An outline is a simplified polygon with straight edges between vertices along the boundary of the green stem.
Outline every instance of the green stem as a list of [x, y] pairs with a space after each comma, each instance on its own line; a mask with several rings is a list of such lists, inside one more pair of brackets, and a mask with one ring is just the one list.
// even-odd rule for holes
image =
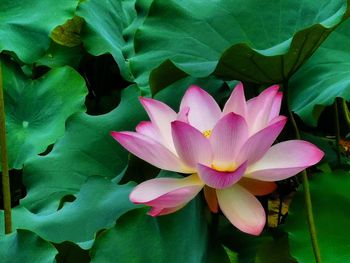
[[6, 234], [12, 233], [12, 227], [11, 204], [11, 198], [10, 185], [9, 174], [8, 163], [7, 152], [6, 133], [5, 110], [4, 103], [3, 88], [2, 69], [0, 60], [0, 145], [1, 149], [2, 179], [3, 193], [4, 211], [5, 233]]
[[[322, 262], [321, 257], [320, 250], [317, 239], [316, 229], [314, 220], [310, 190], [308, 178], [306, 170], [305, 170], [301, 173], [302, 177], [302, 183], [304, 190], [304, 199], [306, 206], [307, 218], [309, 230], [310, 235], [313, 249], [313, 252], [315, 257], [316, 263], [320, 263]], [[293, 126], [295, 130], [296, 138], [300, 140], [300, 133], [292, 112], [291, 111], [288, 106], [288, 109], [291, 121]]]
[[337, 97], [334, 102], [335, 121], [336, 131], [336, 145], [337, 159], [337, 163], [339, 167], [341, 164], [340, 144], [340, 130], [339, 117], [338, 102]]

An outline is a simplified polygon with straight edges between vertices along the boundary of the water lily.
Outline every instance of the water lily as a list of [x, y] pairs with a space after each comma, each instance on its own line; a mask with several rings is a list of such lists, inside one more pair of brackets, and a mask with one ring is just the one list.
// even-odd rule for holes
[[220, 209], [232, 224], [242, 231], [255, 235], [260, 234], [265, 224], [266, 216], [262, 206], [255, 196], [271, 193], [276, 187], [274, 181], [282, 180], [295, 175], [304, 169], [319, 162], [325, 154], [312, 144], [301, 140], [291, 140], [272, 145], [285, 125], [287, 118], [279, 115], [282, 98], [282, 93], [278, 91], [278, 85], [272, 86], [253, 99], [246, 101], [242, 84], [237, 84], [222, 111], [218, 105], [209, 93], [196, 86], [191, 86], [187, 91], [182, 99], [178, 113], [160, 101], [148, 98], [139, 98], [151, 120], [142, 122], [136, 127], [136, 132], [112, 132], [112, 136], [125, 148], [133, 154], [159, 168], [190, 175], [183, 178], [158, 178], [146, 181], [137, 186], [130, 194], [130, 200], [135, 203], [147, 205], [151, 207], [149, 214], [153, 216], [165, 215], [181, 209], [203, 189], [206, 200], [211, 211], [216, 213]]

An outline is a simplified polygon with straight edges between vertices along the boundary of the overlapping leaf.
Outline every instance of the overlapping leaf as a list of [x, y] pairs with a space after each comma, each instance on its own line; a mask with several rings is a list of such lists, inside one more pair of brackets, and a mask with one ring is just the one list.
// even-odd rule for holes
[[[84, 0], [79, 6], [77, 10], [77, 14], [85, 19], [86, 24], [82, 34], [82, 39], [87, 50], [87, 51], [96, 56], [107, 53], [111, 53], [118, 64], [121, 72], [125, 79], [129, 80], [134, 79], [128, 68], [128, 62], [125, 60], [133, 54], [133, 42], [134, 32], [141, 23], [151, 1], [149, 0], [137, 0], [117, 1], [109, 0], [105, 1], [95, 0]], [[137, 16], [136, 8], [138, 9], [139, 15]]]
[[50, 45], [49, 49], [45, 52], [44, 56], [37, 60], [36, 62], [36, 66], [46, 66], [52, 68], [60, 67], [69, 65], [70, 66], [74, 68], [78, 68], [78, 66], [84, 53], [82, 48], [81, 46], [69, 47], [63, 46], [54, 42], [53, 41]]
[[223, 243], [227, 248], [236, 253], [236, 263], [281, 263], [279, 262], [293, 263], [297, 262], [290, 256], [289, 250], [288, 237], [286, 233], [278, 229], [266, 230], [258, 237], [248, 235], [235, 229], [223, 217], [223, 221], [220, 232], [221, 238]]
[[336, 97], [341, 97], [350, 100], [350, 20], [346, 20], [343, 24], [338, 27], [331, 35], [320, 47], [307, 63], [294, 75], [290, 82], [290, 103], [293, 110], [306, 122], [312, 125], [316, 125], [321, 112], [324, 107], [333, 103]]
[[29, 231], [25, 230], [17, 230], [17, 231], [5, 237], [1, 237], [0, 242], [0, 261], [3, 263], [32, 262], [49, 263], [54, 262], [55, 256], [57, 251], [54, 246], [44, 240], [33, 233]]
[[204, 5], [201, 1], [175, 0], [167, 1], [155, 0], [151, 6], [148, 17], [136, 33], [135, 40], [136, 56], [131, 59], [131, 69], [138, 83], [142, 86], [147, 86], [148, 79], [151, 71], [167, 59], [171, 60], [176, 67], [189, 74], [202, 77], [213, 73], [221, 77], [232, 79], [238, 79], [258, 83], [276, 83], [288, 78], [313, 52], [326, 37], [331, 30], [342, 20], [347, 7], [346, 2], [340, 0], [315, 2], [311, 1], [283, 1], [277, 2], [252, 0], [248, 1], [228, 0], [206, 1]]
[[58, 25], [62, 24], [68, 19], [73, 17], [78, 1], [73, 0], [60, 2], [53, 0], [38, 1], [24, 0], [20, 1], [2, 0], [0, 3], [0, 51], [6, 50], [9, 51], [13, 51], [20, 59], [26, 63], [32, 63], [43, 55], [45, 51], [49, 46], [51, 41], [50, 37], [50, 32]]
[[7, 136], [9, 148], [8, 151], [10, 168], [21, 169], [24, 162], [29, 158], [44, 151], [47, 146], [55, 142], [64, 132], [66, 119], [75, 112], [80, 112], [85, 110], [84, 101], [87, 92], [83, 78], [71, 68], [67, 67], [58, 68], [50, 71], [41, 78], [34, 80], [28, 79], [19, 68], [13, 62], [4, 62], [3, 67], [4, 90], [7, 130], [9, 131]]
[[181, 210], [171, 215], [154, 218], [146, 214], [147, 209], [140, 209], [130, 212], [122, 217], [113, 228], [101, 234], [96, 240], [91, 252], [92, 258], [92, 262], [98, 263], [109, 262], [162, 262], [166, 259], [167, 262], [182, 262], [186, 263], [195, 262], [229, 262], [222, 248], [218, 248], [217, 241], [210, 236], [201, 200], [197, 198]]
[[96, 177], [89, 177], [85, 183], [81, 186], [81, 190], [77, 193], [76, 198], [73, 202], [66, 202], [60, 210], [49, 213], [48, 211], [38, 214], [32, 213], [22, 206], [18, 207], [13, 210], [13, 223], [15, 228], [27, 229], [36, 233], [46, 240], [57, 243], [68, 241], [79, 243], [83, 243], [94, 239], [96, 232], [104, 228], [110, 227], [114, 225], [116, 219], [121, 215], [135, 207], [128, 199], [129, 194], [133, 184], [119, 185], [103, 177], [94, 176]]
[[[349, 195], [350, 179], [350, 173], [343, 171], [324, 174], [315, 174], [310, 183], [314, 215], [321, 255], [323, 260], [330, 263], [345, 262], [350, 258], [350, 250], [349, 252], [350, 241], [348, 231], [350, 228], [350, 223], [349, 219], [350, 215], [350, 199]], [[289, 237], [292, 255], [297, 259], [299, 263], [306, 263], [314, 261], [314, 257], [312, 249], [310, 237], [308, 233], [307, 219], [306, 214], [305, 205], [303, 194], [300, 190], [292, 202], [291, 208], [286, 226], [286, 230], [289, 232]]]
[[72, 116], [66, 124], [66, 132], [64, 137], [56, 143], [51, 153], [45, 156], [36, 158], [29, 162], [24, 169], [24, 178], [28, 191], [27, 197], [23, 200], [23, 204], [32, 211], [47, 210], [54, 211], [57, 207], [60, 199], [67, 194], [76, 194], [88, 177], [95, 175], [100, 175], [112, 179], [126, 167], [128, 153], [117, 143], [112, 138], [109, 133], [113, 130], [133, 130], [138, 122], [147, 117], [138, 100], [139, 92], [135, 87], [130, 87], [125, 91], [120, 104], [117, 108], [108, 114], [97, 116], [90, 116], [83, 113]]

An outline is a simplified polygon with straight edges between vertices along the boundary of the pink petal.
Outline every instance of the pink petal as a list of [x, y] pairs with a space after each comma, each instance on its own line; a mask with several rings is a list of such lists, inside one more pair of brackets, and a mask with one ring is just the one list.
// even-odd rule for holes
[[185, 107], [181, 109], [178, 114], [177, 119], [178, 120], [186, 123], [190, 122], [188, 120], [189, 109], [190, 111], [189, 107]]
[[248, 167], [247, 171], [245, 175], [247, 177], [257, 179], [263, 181], [275, 181], [282, 180], [295, 175], [306, 168], [319, 162], [324, 157], [324, 153], [314, 145], [308, 142], [300, 140], [291, 140], [273, 145], [259, 161]]
[[237, 163], [241, 163], [244, 161], [248, 160], [248, 164], [252, 164], [261, 158], [266, 153], [278, 136], [284, 127], [287, 121], [287, 117], [280, 117], [279, 120], [256, 133], [249, 138], [242, 147], [240, 153], [238, 157]]
[[194, 174], [184, 178], [157, 178], [146, 181], [137, 186], [131, 193], [129, 197], [132, 202], [139, 204], [143, 204], [160, 208], [170, 208], [182, 205], [190, 201], [193, 197], [197, 195], [199, 191], [203, 188], [204, 184], [196, 174]]
[[221, 115], [221, 111], [218, 105], [211, 95], [202, 89], [196, 86], [191, 86], [186, 92], [181, 102], [180, 109], [181, 110], [186, 107], [189, 107], [189, 111], [188, 118], [190, 124], [202, 132], [212, 129], [220, 117]]
[[278, 92], [275, 97], [273, 101], [269, 117], [269, 121], [270, 121], [278, 116], [280, 112], [281, 106], [283, 95], [283, 93], [282, 92]]
[[242, 231], [254, 235], [259, 235], [262, 231], [264, 227], [266, 220], [265, 212], [262, 206], [258, 200], [250, 193], [246, 189], [236, 184], [230, 188], [217, 190], [217, 194], [219, 205], [221, 209], [224, 214], [232, 224]]
[[225, 114], [230, 113], [228, 112], [233, 112], [245, 118], [246, 118], [247, 114], [247, 108], [243, 85], [240, 81], [236, 86], [232, 92], [230, 97], [227, 101], [224, 107], [223, 112]]
[[162, 143], [161, 140], [161, 136], [158, 130], [153, 124], [152, 122], [148, 121], [142, 121], [136, 126], [136, 130], [137, 132], [146, 136], [160, 143]]
[[176, 151], [184, 163], [189, 167], [195, 169], [198, 162], [208, 164], [212, 161], [212, 152], [209, 140], [200, 132], [189, 124], [179, 121], [173, 121], [172, 124], [172, 129], [173, 139], [175, 146]]
[[244, 177], [238, 182], [239, 185], [244, 187], [246, 189], [251, 193], [256, 196], [260, 196], [269, 194], [276, 190], [277, 186], [276, 183], [272, 182], [266, 182]]
[[200, 177], [205, 183], [207, 185], [213, 188], [217, 189], [221, 189], [229, 187], [239, 181], [244, 174], [245, 171], [247, 166], [247, 163], [245, 162], [236, 169], [237, 170], [227, 172], [223, 171], [218, 171], [214, 169], [204, 165], [200, 164], [197, 165], [198, 173]]
[[152, 99], [148, 98], [140, 97], [140, 101], [143, 106], [148, 114], [154, 126], [159, 130], [162, 140], [167, 147], [171, 150], [175, 149], [174, 148], [171, 135], [171, 122], [177, 119], [177, 114], [170, 107], [163, 103], [159, 101]]
[[183, 204], [176, 207], [166, 208], [156, 207], [152, 207], [150, 211], [149, 210], [148, 215], [153, 216], [153, 217], [158, 216], [167, 215], [175, 212], [179, 210], [185, 206], [187, 204]]
[[278, 92], [279, 86], [275, 85], [264, 90], [259, 96], [252, 99], [247, 102], [248, 114], [247, 122], [250, 130], [250, 134], [253, 134], [266, 126], [269, 120], [271, 109], [274, 102], [275, 97]]
[[204, 189], [204, 193], [205, 199], [211, 212], [216, 213], [218, 212], [218, 203], [216, 194], [216, 190], [215, 189], [208, 186], [205, 186]]
[[176, 155], [175, 155], [169, 150], [164, 146], [158, 142], [142, 134], [134, 132], [111, 132], [112, 137], [116, 140], [126, 149], [133, 154], [142, 159], [159, 168], [167, 170], [188, 173], [189, 171]]
[[242, 146], [248, 138], [248, 128], [244, 118], [236, 114], [231, 112], [226, 115], [220, 119], [212, 131], [211, 135], [209, 139], [211, 143], [213, 152], [213, 165], [216, 167], [220, 167], [220, 170], [229, 170], [238, 153]]

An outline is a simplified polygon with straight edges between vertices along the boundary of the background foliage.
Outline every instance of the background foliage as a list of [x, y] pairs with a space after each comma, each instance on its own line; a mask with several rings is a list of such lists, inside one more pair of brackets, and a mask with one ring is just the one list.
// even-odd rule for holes
[[[281, 210], [273, 218], [272, 201], [280, 208], [288, 204], [298, 185], [297, 179], [281, 182], [275, 194], [261, 200], [269, 213], [269, 219], [282, 224], [276, 228], [267, 227], [261, 237], [252, 237], [239, 232], [221, 216], [213, 219], [200, 196], [178, 213], [154, 219], [146, 214], [147, 209], [131, 204], [127, 197], [135, 183], [158, 176], [159, 170], [128, 154], [110, 135], [110, 131], [133, 130], [137, 123], [147, 118], [138, 100], [139, 95], [156, 97], [177, 109], [182, 96], [189, 85], [197, 84], [213, 95], [222, 105], [237, 81], [244, 81], [247, 97], [251, 97], [270, 84], [279, 83], [286, 95], [282, 111], [286, 116], [288, 107], [299, 116], [297, 120], [305, 138], [316, 144], [327, 153], [322, 164], [310, 172], [316, 224], [323, 258], [327, 262], [345, 262], [349, 257], [349, 190], [350, 184], [346, 136], [350, 128], [350, 120], [346, 102], [335, 98], [350, 99], [350, 9], [348, 1], [341, 0], [303, 1], [235, 0], [115, 0], [19, 1], [1, 0], [0, 5], [0, 54], [4, 83], [7, 133], [13, 209], [13, 222], [16, 230], [10, 235], [0, 235], [0, 262], [165, 262], [312, 262], [313, 258], [301, 185], [293, 198], [289, 215], [281, 217]], [[336, 138], [335, 121], [339, 121], [343, 149]], [[295, 138], [290, 125], [283, 134], [283, 138]], [[336, 120], [332, 103], [340, 113]]]

